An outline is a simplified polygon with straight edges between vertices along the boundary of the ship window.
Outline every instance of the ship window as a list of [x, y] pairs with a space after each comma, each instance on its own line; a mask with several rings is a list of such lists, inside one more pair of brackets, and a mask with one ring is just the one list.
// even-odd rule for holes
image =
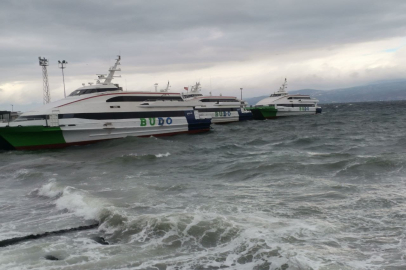
[[176, 117], [185, 116], [185, 111], [155, 111], [153, 112], [123, 112], [101, 113], [88, 113], [66, 114], [59, 114], [59, 119], [74, 118], [88, 119], [95, 120], [121, 119], [125, 119], [146, 118], [171, 117]]
[[39, 120], [43, 120], [48, 119], [48, 116], [46, 115], [33, 115], [29, 116], [19, 116], [15, 121], [15, 122], [28, 121]]
[[108, 102], [140, 102], [147, 101], [166, 100], [175, 100], [182, 101], [183, 99], [179, 96], [116, 96], [105, 101]]
[[198, 96], [202, 96], [202, 94], [187, 94], [182, 96], [184, 96], [184, 98], [189, 98]]
[[315, 104], [277, 104], [277, 106], [290, 107], [315, 107]]
[[292, 104], [294, 108], [295, 107], [315, 107], [315, 105], [313, 104]]
[[111, 91], [116, 91], [121, 90], [118, 88], [98, 88], [94, 89], [88, 89], [76, 90], [72, 92], [69, 96], [76, 96], [86, 94], [102, 92]]
[[234, 99], [202, 99], [199, 101], [204, 102], [239, 102], [238, 100]]
[[206, 108], [202, 109], [198, 108], [197, 110], [200, 112], [212, 112], [227, 111], [236, 111], [240, 108]]

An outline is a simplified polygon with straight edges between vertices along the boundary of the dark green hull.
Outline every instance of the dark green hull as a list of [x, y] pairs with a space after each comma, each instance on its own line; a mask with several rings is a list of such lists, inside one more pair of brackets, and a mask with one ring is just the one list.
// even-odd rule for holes
[[253, 119], [255, 120], [259, 120], [270, 119], [276, 118], [278, 109], [277, 111], [274, 106], [262, 106], [258, 107], [247, 107], [246, 109], [251, 111], [253, 115]]
[[62, 147], [67, 144], [62, 134], [62, 130], [58, 127], [30, 126], [26, 126], [24, 127], [4, 127], [0, 128], [0, 149], [7, 150], [11, 150], [15, 149], [20, 150], [25, 150], [45, 148], [55, 148]]

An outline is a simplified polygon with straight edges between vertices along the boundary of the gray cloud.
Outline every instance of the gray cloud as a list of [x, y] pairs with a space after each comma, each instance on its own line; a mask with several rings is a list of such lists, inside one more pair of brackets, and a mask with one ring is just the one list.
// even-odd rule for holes
[[[226, 62], [241, 62], [257, 59], [271, 58], [277, 54], [288, 55], [299, 50], [313, 50], [339, 47], [348, 44], [385, 39], [402, 36], [406, 33], [406, 2], [402, 0], [374, 1], [365, 0], [355, 1], [292, 1], [246, 1], [238, 0], [216, 1], [98, 1], [3, 1], [0, 11], [0, 49], [2, 53], [2, 64], [0, 68], [0, 82], [23, 80], [29, 78], [37, 78], [40, 73], [39, 68], [35, 69], [38, 56], [47, 56], [54, 65], [59, 59], [65, 59], [81, 68], [69, 70], [70, 76], [83, 75], [86, 63], [93, 73], [105, 70], [105, 66], [100, 70], [99, 64], [111, 63], [112, 56], [121, 52], [127, 65], [126, 70], [153, 72], [211, 67]], [[49, 74], [57, 76], [59, 70], [55, 69]]]

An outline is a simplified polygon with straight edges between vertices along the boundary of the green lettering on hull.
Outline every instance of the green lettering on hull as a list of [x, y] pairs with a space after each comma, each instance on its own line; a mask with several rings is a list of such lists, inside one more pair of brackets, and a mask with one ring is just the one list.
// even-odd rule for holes
[[66, 142], [63, 136], [62, 131], [59, 127], [30, 126], [24, 126], [22, 127], [4, 127], [0, 128], [0, 137], [3, 139], [0, 139], [0, 149], [4, 149], [8, 150], [10, 145], [14, 148], [18, 149], [19, 148], [41, 146], [61, 144], [65, 144]]

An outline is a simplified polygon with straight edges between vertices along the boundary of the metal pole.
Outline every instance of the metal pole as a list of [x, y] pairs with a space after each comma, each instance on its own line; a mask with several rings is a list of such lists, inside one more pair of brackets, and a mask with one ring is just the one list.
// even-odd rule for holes
[[65, 81], [64, 83], [64, 68], [66, 68], [66, 64], [68, 64], [68, 62], [64, 60], [60, 61], [61, 60], [58, 60], [59, 68], [63, 69], [62, 70], [63, 79], [64, 91], [64, 95], [66, 99]]
[[242, 99], [242, 92], [243, 88], [240, 88], [241, 92], [241, 101]]
[[62, 72], [63, 78], [64, 92], [64, 97], [66, 98], [65, 82], [64, 81], [64, 71], [63, 70], [64, 68], [62, 63]]

